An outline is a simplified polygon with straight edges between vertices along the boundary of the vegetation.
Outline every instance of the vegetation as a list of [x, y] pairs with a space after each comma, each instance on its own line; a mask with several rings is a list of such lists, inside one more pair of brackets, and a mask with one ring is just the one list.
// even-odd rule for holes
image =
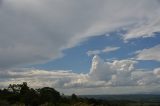
[[70, 96], [61, 95], [60, 93], [53, 88], [47, 87], [42, 88], [38, 89], [29, 88], [26, 82], [22, 83], [24, 84], [11, 84], [5, 89], [0, 89], [0, 106], [160, 106], [160, 103], [156, 103], [152, 102], [148, 103], [131, 101], [115, 101], [109, 100], [111, 101], [105, 100], [101, 100], [90, 98], [80, 97], [75, 94], [73, 94]]

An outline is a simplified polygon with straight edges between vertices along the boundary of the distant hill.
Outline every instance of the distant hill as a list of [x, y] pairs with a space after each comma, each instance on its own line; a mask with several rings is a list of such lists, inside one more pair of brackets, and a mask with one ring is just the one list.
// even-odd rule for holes
[[84, 97], [88, 98], [92, 98], [106, 100], [111, 100], [109, 101], [115, 100], [119, 100], [117, 101], [121, 100], [125, 100], [126, 101], [127, 100], [132, 101], [136, 101], [136, 102], [140, 101], [155, 102], [160, 102], [160, 94], [129, 94], [125, 95], [81, 95], [80, 97], [86, 98]]

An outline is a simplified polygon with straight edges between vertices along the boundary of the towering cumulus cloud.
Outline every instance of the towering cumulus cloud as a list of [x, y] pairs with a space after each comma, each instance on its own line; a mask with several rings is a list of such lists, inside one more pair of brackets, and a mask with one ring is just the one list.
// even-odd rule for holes
[[133, 83], [131, 77], [131, 75], [132, 71], [136, 71], [134, 69], [134, 65], [136, 62], [137, 61], [127, 60], [116, 60], [110, 63], [111, 62], [104, 62], [100, 57], [96, 55], [95, 57], [94, 55], [92, 62], [92, 66], [89, 74], [92, 79], [105, 81], [107, 84], [108, 85], [116, 86], [121, 85], [119, 86], [132, 85]]
[[35, 87], [44, 86], [50, 86], [58, 88], [93, 88], [106, 87], [133, 86], [145, 86], [156, 85], [160, 84], [160, 68], [157, 68], [153, 70], [149, 71], [136, 69], [134, 66], [137, 62], [136, 61], [128, 60], [115, 60], [112, 62], [106, 62], [97, 55], [95, 55], [92, 60], [91, 68], [89, 73], [85, 74], [79, 74], [68, 71], [61, 70], [57, 71], [53, 70], [53, 71], [40, 70], [30, 69], [25, 69], [17, 71], [16, 69], [11, 71], [2, 72], [0, 73], [0, 77], [4, 80], [0, 80], [1, 82], [0, 81], [1, 86], [5, 86], [11, 83], [14, 83], [26, 81], [31, 85]]
[[109, 63], [105, 63], [98, 55], [95, 55], [92, 60], [92, 64], [89, 75], [90, 75], [90, 77], [94, 80], [98, 80], [109, 81], [111, 78], [111, 76], [114, 72], [115, 74], [115, 71]]

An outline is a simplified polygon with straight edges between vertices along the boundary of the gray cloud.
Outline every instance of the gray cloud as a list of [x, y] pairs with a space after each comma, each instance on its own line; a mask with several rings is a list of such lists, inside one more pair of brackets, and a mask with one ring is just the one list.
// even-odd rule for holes
[[0, 5], [2, 5], [2, 0], [0, 0]]
[[7, 68], [15, 67], [21, 65], [31, 64], [44, 62], [53, 59], [63, 56], [62, 50], [65, 49], [76, 46], [78, 44], [88, 37], [96, 36], [107, 32], [114, 31], [120, 28], [124, 29], [129, 32], [122, 37], [126, 40], [134, 38], [143, 37], [152, 37], [154, 32], [158, 32], [160, 24], [158, 18], [160, 14], [160, 9], [159, 4], [157, 0], [140, 0], [142, 1], [136, 0], [132, 1], [124, 0], [119, 1], [111, 0], [103, 0], [99, 1], [95, 0], [88, 1], [84, 0], [79, 1], [71, 0], [67, 1], [63, 0], [29, 0], [25, 1], [19, 0], [4, 0], [0, 10], [0, 59], [0, 69], [3, 70]]

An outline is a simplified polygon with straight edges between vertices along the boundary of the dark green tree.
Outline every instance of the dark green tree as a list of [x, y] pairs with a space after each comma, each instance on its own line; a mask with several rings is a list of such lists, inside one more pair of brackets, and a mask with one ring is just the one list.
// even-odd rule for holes
[[60, 93], [53, 88], [47, 87], [43, 87], [45, 88], [42, 88], [38, 90], [40, 95], [41, 102], [44, 103], [49, 102], [47, 103], [52, 103], [57, 104], [55, 103], [59, 102], [60, 98], [61, 98]]
[[18, 86], [20, 86], [20, 95], [22, 95], [22, 96], [29, 92], [30, 89], [29, 88], [26, 82], [22, 82], [24, 83]]
[[76, 94], [72, 94], [71, 98], [73, 99], [71, 100], [77, 100], [78, 98]]
[[39, 93], [38, 95], [37, 91], [32, 88], [30, 89], [24, 93], [22, 97], [23, 99], [23, 103], [25, 103], [25, 105], [35, 106], [39, 106], [40, 102]]

